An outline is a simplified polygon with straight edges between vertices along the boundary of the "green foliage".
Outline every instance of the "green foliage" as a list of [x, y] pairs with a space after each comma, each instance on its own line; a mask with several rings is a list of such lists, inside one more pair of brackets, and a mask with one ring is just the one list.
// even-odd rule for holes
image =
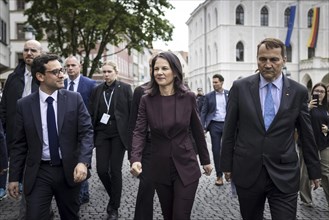
[[[28, 17], [28, 23], [32, 25], [37, 32], [36, 39], [41, 40], [46, 33], [49, 44], [49, 50], [66, 57], [71, 54], [76, 55], [78, 54], [84, 57], [83, 64], [83, 74], [87, 76], [87, 68], [92, 67], [88, 75], [90, 78], [99, 65], [99, 62], [108, 43], [117, 46], [122, 42], [126, 43], [126, 49], [130, 52], [131, 48], [140, 51], [144, 48], [151, 48], [153, 40], [159, 40], [168, 41], [172, 40], [173, 25], [168, 20], [164, 18], [164, 10], [174, 8], [167, 0], [66, 0], [26, 0], [26, 2], [31, 2], [32, 6], [24, 12]], [[97, 54], [93, 60], [88, 59], [91, 51], [98, 48]]]

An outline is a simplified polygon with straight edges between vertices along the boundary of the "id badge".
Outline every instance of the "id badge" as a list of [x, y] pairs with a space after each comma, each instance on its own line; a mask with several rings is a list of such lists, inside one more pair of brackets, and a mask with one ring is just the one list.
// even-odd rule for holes
[[105, 113], [104, 112], [100, 121], [101, 123], [106, 124], [107, 124], [110, 118], [110, 115]]

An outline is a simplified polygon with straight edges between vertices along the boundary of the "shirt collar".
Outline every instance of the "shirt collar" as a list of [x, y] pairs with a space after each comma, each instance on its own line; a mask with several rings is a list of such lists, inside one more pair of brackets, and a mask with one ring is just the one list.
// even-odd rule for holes
[[58, 90], [57, 90], [50, 95], [49, 95], [44, 92], [39, 88], [39, 91], [40, 99], [42, 102], [46, 102], [46, 99], [50, 96], [55, 100], [53, 101], [57, 102], [57, 98]]
[[[283, 79], [282, 74], [282, 72], [277, 79], [272, 82], [273, 85], [280, 90], [282, 89], [282, 83], [283, 85], [282, 77]], [[261, 89], [265, 87], [269, 82], [265, 80], [265, 79], [260, 73], [260, 81], [259, 88]]]
[[75, 85], [77, 85], [80, 79], [81, 75], [79, 73], [78, 77], [73, 80], [69, 79], [69, 83], [68, 83], [69, 85], [71, 81], [72, 82], [73, 81]]

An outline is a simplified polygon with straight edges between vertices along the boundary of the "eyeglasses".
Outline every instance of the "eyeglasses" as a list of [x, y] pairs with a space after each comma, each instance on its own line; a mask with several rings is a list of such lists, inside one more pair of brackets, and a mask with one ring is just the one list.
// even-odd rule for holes
[[60, 69], [56, 69], [49, 71], [45, 71], [52, 74], [56, 76], [57, 77], [58, 77], [60, 73], [64, 73], [65, 71], [65, 69], [61, 68]]
[[31, 51], [31, 53], [35, 53], [39, 51], [38, 50], [33, 48], [24, 48], [24, 50], [22, 51], [27, 52]]
[[323, 90], [314, 90], [313, 92], [317, 93], [321, 93], [322, 94], [326, 92]]

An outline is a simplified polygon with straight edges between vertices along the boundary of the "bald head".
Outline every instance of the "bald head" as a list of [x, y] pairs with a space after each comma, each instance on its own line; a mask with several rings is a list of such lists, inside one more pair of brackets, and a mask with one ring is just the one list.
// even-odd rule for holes
[[32, 65], [34, 58], [40, 55], [41, 55], [42, 51], [41, 43], [35, 40], [30, 40], [25, 42], [23, 52], [23, 57], [25, 64], [26, 62], [27, 67], [29, 67]]

